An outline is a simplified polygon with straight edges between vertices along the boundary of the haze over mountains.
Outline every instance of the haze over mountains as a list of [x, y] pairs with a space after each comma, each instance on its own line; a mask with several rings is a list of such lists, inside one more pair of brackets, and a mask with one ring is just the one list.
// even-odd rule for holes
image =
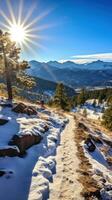
[[43, 63], [33, 60], [29, 62], [31, 68], [27, 69], [27, 73], [32, 76], [33, 76], [48, 80], [55, 82], [59, 82], [60, 81], [67, 85], [71, 86], [75, 88], [79, 87], [83, 87], [106, 86], [111, 86], [112, 84], [112, 62], [104, 62], [99, 60], [91, 63], [83, 64], [77, 64], [73, 62], [69, 61], [62, 63], [56, 61], [52, 61], [45, 63], [44, 61]]

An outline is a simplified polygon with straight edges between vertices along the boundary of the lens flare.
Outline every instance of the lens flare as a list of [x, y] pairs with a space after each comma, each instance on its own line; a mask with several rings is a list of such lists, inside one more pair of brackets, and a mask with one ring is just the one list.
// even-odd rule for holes
[[[24, 7], [24, 2], [23, 0], [19, 0], [19, 5], [18, 3], [17, 8], [13, 7], [13, 3], [12, 5], [13, 0], [3, 0], [7, 2], [8, 13], [1, 8], [0, 9], [0, 29], [2, 29], [2, 30], [10, 33], [11, 40], [15, 42], [17, 46], [21, 48], [23, 52], [34, 55], [37, 57], [37, 51], [42, 49], [42, 50], [46, 51], [47, 49], [42, 43], [42, 41], [47, 39], [47, 40], [51, 39], [51, 36], [50, 38], [46, 35], [43, 35], [42, 32], [44, 30], [52, 27], [57, 26], [57, 23], [47, 24], [42, 24], [42, 22], [41, 21], [49, 15], [54, 9], [50, 8], [52, 9], [45, 10], [44, 12], [37, 11], [38, 6], [36, 0], [36, 5], [34, 4], [29, 8], [26, 9], [25, 5]], [[50, 70], [50, 73], [54, 80], [56, 80], [55, 76]], [[44, 67], [48, 72], [48, 70], [45, 65]], [[34, 13], [35, 11], [35, 7], [36, 9], [36, 14]], [[39, 13], [41, 14], [37, 14], [37, 12]]]
[[34, 3], [32, 6], [25, 16], [23, 17], [24, 12], [25, 8], [23, 4], [23, 0], [20, 0], [19, 2], [18, 9], [18, 13], [15, 14], [13, 10], [13, 7], [10, 1], [11, 0], [6, 0], [9, 13], [10, 17], [9, 18], [8, 13], [6, 14], [1, 8], [0, 11], [0, 16], [4, 19], [4, 23], [3, 20], [0, 21], [0, 25], [3, 30], [9, 32], [12, 41], [16, 42], [17, 45], [25, 49], [26, 45], [27, 47], [27, 49], [34, 50], [33, 45], [37, 46], [37, 48], [41, 48], [43, 45], [40, 44], [40, 40], [43, 40], [47, 38], [45, 35], [45, 37], [40, 34], [38, 33], [43, 30], [52, 27], [49, 25], [39, 25], [40, 21], [48, 15], [52, 10], [53, 9], [49, 9], [43, 12], [39, 15], [37, 15], [34, 19], [32, 15], [35, 9], [36, 5]]
[[24, 28], [22, 26], [16, 25], [12, 25], [10, 28], [9, 32], [11, 37], [11, 40], [16, 42], [20, 44], [24, 41], [26, 37], [26, 33]]

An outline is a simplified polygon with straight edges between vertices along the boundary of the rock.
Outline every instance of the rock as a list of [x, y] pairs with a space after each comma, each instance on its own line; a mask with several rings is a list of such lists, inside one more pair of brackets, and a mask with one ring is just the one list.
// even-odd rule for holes
[[40, 132], [44, 134], [46, 132], [49, 130], [49, 126], [47, 125], [43, 126], [43, 127], [44, 128], [40, 129]]
[[92, 140], [89, 138], [87, 138], [85, 142], [85, 143], [87, 146], [88, 151], [92, 152], [95, 151], [96, 147]]
[[11, 110], [17, 113], [21, 113], [29, 115], [37, 115], [37, 112], [33, 107], [25, 105], [26, 104], [20, 103], [18, 104]]
[[5, 173], [5, 172], [0, 170], [0, 177], [6, 174]]
[[10, 142], [9, 141], [9, 145], [15, 145], [20, 149], [20, 153], [22, 154], [25, 153], [26, 150], [32, 146], [36, 144], [40, 143], [41, 139], [42, 141], [42, 136], [40, 135], [21, 135], [23, 136], [14, 135]]
[[0, 125], [4, 125], [4, 124], [8, 123], [9, 120], [2, 118], [0, 118]]
[[103, 144], [103, 143], [100, 138], [99, 136], [95, 136], [91, 134], [89, 134], [89, 137], [96, 143]]
[[78, 128], [80, 128], [84, 130], [85, 131], [89, 131], [88, 127], [83, 123], [81, 122], [78, 123]]
[[103, 177], [103, 172], [98, 169], [95, 169], [95, 173], [98, 177], [99, 176]]
[[12, 111], [19, 113], [23, 113], [23, 112], [26, 107], [23, 103], [21, 103], [17, 104], [14, 108], [13, 106]]
[[4, 156], [14, 157], [19, 155], [20, 153], [19, 149], [16, 147], [9, 147], [1, 149], [0, 150], [0, 157], [6, 157]]
[[[90, 185], [90, 188], [89, 185], [86, 192], [81, 191], [83, 192], [82, 193], [83, 197], [86, 197], [83, 199], [90, 200], [94, 200], [101, 199], [100, 190], [101, 189]], [[106, 199], [105, 198], [105, 200], [106, 200]]]
[[46, 133], [49, 129], [49, 127], [50, 126], [46, 125], [43, 127], [45, 131]]
[[104, 189], [103, 187], [100, 192], [101, 194], [102, 199], [105, 200], [112, 200], [112, 185], [106, 185], [105, 187], [104, 185]]

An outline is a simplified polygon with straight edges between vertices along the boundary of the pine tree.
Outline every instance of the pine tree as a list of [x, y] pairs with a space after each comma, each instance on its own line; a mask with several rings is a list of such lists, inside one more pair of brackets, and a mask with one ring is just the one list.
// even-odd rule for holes
[[109, 108], [105, 110], [103, 117], [103, 122], [102, 122], [105, 126], [107, 128], [112, 131], [112, 106], [109, 107]]
[[86, 93], [84, 89], [82, 89], [81, 93], [78, 95], [77, 100], [77, 104], [80, 105], [84, 105], [84, 104], [86, 100]]
[[62, 108], [64, 110], [69, 110], [69, 104], [68, 97], [67, 97], [63, 83], [58, 83], [56, 89], [56, 91], [54, 97], [54, 104], [58, 107]]
[[6, 79], [7, 91], [8, 95], [8, 99], [11, 100], [12, 100], [13, 96], [12, 84], [14, 84], [11, 82], [15, 82], [17, 85], [17, 82], [18, 80], [24, 82], [24, 86], [25, 85], [30, 87], [34, 85], [34, 80], [33, 80], [27, 76], [26, 77], [24, 71], [28, 66], [28, 62], [26, 61], [19, 62], [18, 60], [21, 49], [16, 47], [16, 46], [15, 42], [12, 42], [10, 38], [10, 36], [7, 32], [3, 33], [1, 29], [0, 31], [0, 75], [1, 73], [3, 78], [4, 76]]

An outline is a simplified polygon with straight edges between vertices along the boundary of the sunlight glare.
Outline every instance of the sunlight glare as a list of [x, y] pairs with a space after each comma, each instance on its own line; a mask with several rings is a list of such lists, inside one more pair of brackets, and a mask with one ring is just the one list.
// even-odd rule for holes
[[24, 42], [26, 33], [25, 32], [24, 28], [22, 26], [18, 25], [14, 24], [16, 25], [12, 25], [10, 28], [9, 32], [11, 36], [11, 40], [16, 42], [17, 43], [21, 44], [19, 43]]
[[[25, 16], [24, 13], [24, 7], [23, 0], [20, 0], [19, 3], [18, 8], [18, 12], [15, 14], [13, 6], [11, 1], [10, 0], [6, 0], [7, 4], [7, 6], [9, 13], [9, 17], [0, 7], [0, 17], [1, 15], [4, 21], [0, 21], [0, 26], [3, 27], [3, 30], [10, 33], [11, 40], [15, 42], [18, 46], [23, 48], [24, 46], [24, 45], [28, 47], [28, 45], [30, 49], [34, 49], [34, 46], [37, 46], [37, 48], [44, 46], [39, 44], [39, 40], [44, 40], [48, 37], [46, 36], [44, 37], [39, 34], [39, 32], [45, 29], [50, 28], [50, 25], [48, 24], [39, 25], [39, 22], [49, 14], [52, 10], [53, 9], [49, 9], [43, 12], [42, 12], [35, 17], [32, 17], [34, 11], [36, 7], [37, 3], [32, 5], [30, 9], [30, 12], [29, 10]], [[26, 44], [27, 42], [27, 46]]]

